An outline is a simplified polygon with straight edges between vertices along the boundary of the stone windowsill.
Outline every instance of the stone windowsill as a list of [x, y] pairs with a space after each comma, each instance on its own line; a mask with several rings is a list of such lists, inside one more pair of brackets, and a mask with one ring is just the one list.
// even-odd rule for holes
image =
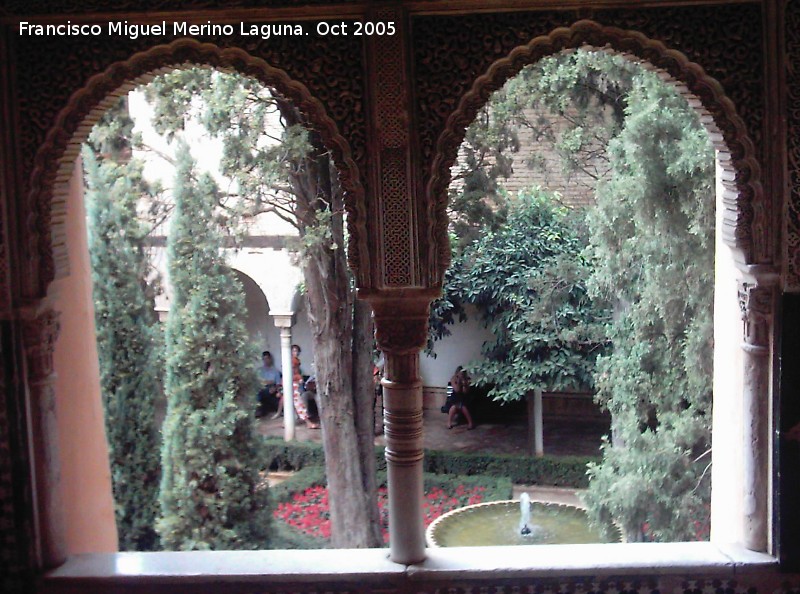
[[714, 576], [730, 579], [762, 572], [773, 573], [777, 572], [777, 561], [769, 555], [751, 552], [735, 545], [719, 546], [708, 543], [674, 543], [666, 544], [568, 545], [521, 547], [477, 547], [428, 550], [428, 557], [423, 563], [407, 566], [390, 562], [387, 549], [353, 550], [150, 553], [89, 554], [73, 556], [63, 565], [47, 573], [41, 581], [46, 590], [82, 586], [81, 591], [90, 591], [92, 585], [157, 584], [170, 585], [211, 582], [218, 584], [294, 583], [319, 584], [345, 583], [376, 584], [463, 580], [546, 578], [592, 576]]

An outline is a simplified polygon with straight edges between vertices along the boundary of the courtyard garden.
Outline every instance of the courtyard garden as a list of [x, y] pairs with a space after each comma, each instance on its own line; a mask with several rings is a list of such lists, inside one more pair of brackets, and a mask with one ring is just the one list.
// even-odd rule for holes
[[[425, 450], [423, 516], [426, 527], [443, 514], [467, 505], [513, 499], [515, 485], [557, 487], [564, 491], [584, 489], [587, 485], [586, 464], [600, 457], [558, 456], [535, 458], [525, 455], [496, 454], [492, 452], [476, 453], [441, 450]], [[273, 517], [279, 537], [278, 548], [322, 548], [329, 546], [330, 524], [324, 464], [324, 451], [320, 444], [307, 441], [289, 443], [277, 438], [267, 438], [260, 456], [271, 461], [269, 470], [281, 477], [269, 490], [272, 499]], [[375, 456], [379, 485], [377, 498], [383, 544], [388, 543], [385, 458], [382, 446], [375, 446]], [[270, 475], [265, 470], [264, 481]]]

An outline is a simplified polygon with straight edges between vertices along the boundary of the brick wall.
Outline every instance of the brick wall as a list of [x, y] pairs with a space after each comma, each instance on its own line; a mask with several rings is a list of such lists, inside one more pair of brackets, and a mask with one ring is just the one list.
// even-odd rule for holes
[[[499, 180], [501, 185], [513, 194], [522, 189], [537, 186], [558, 193], [565, 204], [571, 206], [590, 206], [595, 203], [594, 192], [596, 177], [602, 176], [605, 171], [603, 156], [605, 147], [599, 144], [593, 147], [599, 156], [586, 162], [586, 171], [566, 167], [552, 139], [538, 138], [536, 132], [528, 127], [520, 126], [517, 131], [520, 149], [514, 154], [513, 173], [509, 178]], [[554, 115], [544, 108], [535, 109], [529, 108], [524, 111], [527, 121], [541, 127], [542, 122], [546, 124], [556, 141], [560, 140], [569, 123], [566, 118]]]

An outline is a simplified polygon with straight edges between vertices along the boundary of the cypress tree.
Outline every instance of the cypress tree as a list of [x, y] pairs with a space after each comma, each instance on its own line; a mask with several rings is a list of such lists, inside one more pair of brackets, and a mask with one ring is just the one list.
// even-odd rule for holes
[[255, 359], [248, 349], [248, 338], [244, 323], [244, 299], [241, 286], [221, 255], [221, 235], [214, 218], [218, 189], [209, 174], [197, 175], [188, 147], [182, 143], [177, 150], [173, 216], [168, 241], [168, 267], [173, 294], [166, 330], [166, 370], [167, 416], [163, 430], [161, 500], [162, 516], [157, 526], [165, 548], [177, 550], [228, 549], [252, 549], [266, 547], [270, 520], [267, 491], [257, 488], [259, 470], [254, 432], [254, 418], [248, 406], [257, 389], [250, 362]]
[[710, 460], [713, 360], [714, 226], [714, 159], [709, 137], [684, 99], [649, 72], [636, 73], [627, 100], [625, 123], [621, 132], [608, 146], [612, 177], [597, 188], [597, 208], [590, 213], [591, 250], [596, 266], [590, 281], [593, 292], [617, 300], [617, 314], [608, 331], [614, 349], [598, 360], [598, 401], [612, 413], [613, 440], [604, 447], [603, 463], [590, 467], [591, 484], [585, 499], [594, 517], [601, 521], [614, 520], [624, 528], [628, 539], [693, 540], [707, 538], [710, 497]]
[[158, 537], [154, 529], [158, 506], [158, 487], [160, 475], [159, 440], [154, 421], [154, 401], [161, 391], [159, 336], [153, 300], [146, 283], [148, 264], [143, 242], [148, 229], [137, 216], [136, 203], [151, 190], [143, 179], [141, 162], [128, 159], [131, 124], [124, 101], [97, 125], [91, 137], [98, 154], [87, 145], [83, 151], [87, 187], [86, 201], [101, 387], [105, 416], [120, 550], [144, 551], [158, 549]]

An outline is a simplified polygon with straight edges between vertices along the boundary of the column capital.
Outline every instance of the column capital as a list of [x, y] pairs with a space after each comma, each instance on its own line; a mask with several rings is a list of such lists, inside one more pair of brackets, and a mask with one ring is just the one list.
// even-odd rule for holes
[[386, 353], [401, 354], [416, 354], [426, 345], [430, 302], [439, 295], [439, 290], [420, 289], [391, 292], [374, 292], [370, 293], [360, 292], [358, 297], [368, 300], [373, 310], [378, 348]]
[[738, 296], [740, 309], [743, 322], [743, 339], [746, 346], [761, 349], [769, 348], [770, 330], [774, 313], [774, 305], [775, 285], [744, 281], [739, 283]]
[[273, 320], [276, 327], [281, 328], [291, 328], [294, 324], [294, 312], [290, 312], [270, 311], [269, 315], [273, 317]]
[[19, 311], [19, 316], [21, 323], [24, 347], [27, 360], [29, 381], [34, 382], [46, 381], [54, 372], [53, 359], [55, 347], [60, 331], [59, 313], [52, 309], [47, 308], [39, 310], [29, 309]]

